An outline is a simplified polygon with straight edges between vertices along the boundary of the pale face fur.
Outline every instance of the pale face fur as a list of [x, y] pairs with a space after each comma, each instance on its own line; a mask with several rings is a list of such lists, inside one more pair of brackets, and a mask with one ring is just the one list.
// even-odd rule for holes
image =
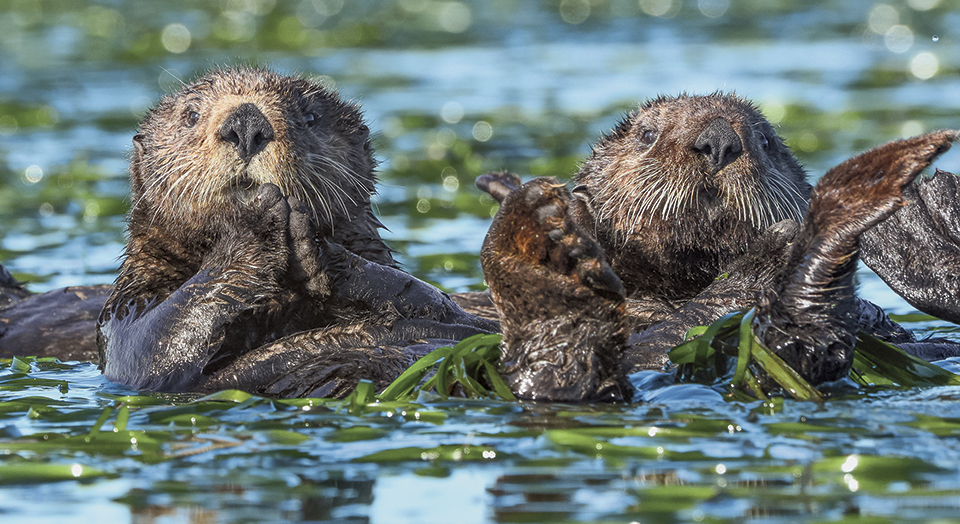
[[[626, 132], [619, 147], [608, 150], [600, 175], [606, 181], [601, 185], [592, 184], [597, 220], [610, 222], [619, 241], [624, 242], [651, 227], [659, 227], [693, 216], [708, 222], [724, 219], [742, 224], [758, 232], [783, 219], [801, 220], [805, 211], [807, 196], [803, 173], [769, 123], [748, 103], [738, 98], [712, 95], [704, 97], [684, 97], [656, 100], [638, 110], [624, 125]], [[715, 171], [692, 146], [699, 132], [716, 118], [726, 119], [742, 141], [743, 151], [735, 160]]]
[[[152, 211], [148, 221], [159, 226], [198, 227], [221, 216], [225, 219], [236, 212], [237, 205], [259, 185], [270, 183], [277, 185], [284, 195], [294, 196], [310, 208], [318, 224], [333, 229], [338, 220], [350, 220], [368, 206], [373, 187], [373, 169], [375, 165], [368, 142], [368, 129], [362, 123], [358, 108], [340, 101], [336, 94], [303, 80], [280, 76], [264, 70], [240, 69], [213, 72], [175, 94], [164, 98], [144, 121], [135, 140], [136, 148], [131, 168], [134, 212], [139, 208]], [[265, 116], [275, 136], [256, 154], [246, 161], [221, 134], [223, 123], [243, 104], [252, 104]]]
[[[732, 95], [715, 94], [704, 96], [661, 97], [646, 104], [625, 118], [611, 133], [601, 139], [576, 176], [574, 192], [590, 205], [589, 221], [609, 261], [628, 289], [668, 298], [693, 296], [717, 275], [721, 267], [744, 252], [752, 241], [771, 225], [784, 219], [803, 220], [809, 192], [805, 173], [769, 123], [748, 101]], [[714, 160], [702, 145], [722, 136], [722, 144], [735, 146], [721, 163]]]

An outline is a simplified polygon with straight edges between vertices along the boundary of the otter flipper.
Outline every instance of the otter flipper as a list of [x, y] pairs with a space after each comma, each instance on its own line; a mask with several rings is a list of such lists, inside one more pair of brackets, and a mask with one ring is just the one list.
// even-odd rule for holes
[[556, 401], [606, 401], [629, 400], [633, 392], [619, 368], [619, 359], [629, 328], [621, 283], [606, 263], [597, 243], [574, 222], [569, 213], [571, 197], [565, 186], [554, 179], [539, 178], [529, 182], [506, 196], [485, 240], [481, 256], [484, 273], [499, 312], [503, 332], [501, 374], [519, 398]]
[[903, 191], [910, 202], [891, 217], [864, 235], [861, 243], [863, 261], [893, 289], [919, 310], [955, 323], [960, 323], [960, 179], [953, 174], [938, 170], [932, 178], [923, 179]]
[[811, 383], [817, 384], [847, 377], [852, 361], [858, 326], [858, 304], [854, 296], [853, 277], [858, 259], [860, 235], [893, 214], [903, 203], [903, 190], [937, 156], [947, 149], [957, 134], [951, 131], [941, 131], [906, 140], [888, 143], [844, 162], [824, 175], [814, 190], [800, 236], [794, 245], [789, 263], [779, 275], [770, 293], [760, 302], [754, 328], [759, 338]]

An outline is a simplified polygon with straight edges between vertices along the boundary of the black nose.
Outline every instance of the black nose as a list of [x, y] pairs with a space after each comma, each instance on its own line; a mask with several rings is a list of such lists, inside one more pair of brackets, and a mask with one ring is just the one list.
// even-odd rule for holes
[[732, 127], [728, 120], [721, 118], [715, 118], [702, 132], [695, 141], [694, 149], [704, 155], [710, 164], [715, 170], [719, 170], [736, 159], [743, 150], [741, 139]]
[[243, 103], [226, 120], [221, 127], [220, 134], [223, 139], [233, 145], [243, 160], [248, 161], [265, 147], [274, 137], [274, 130], [267, 119], [253, 103]]

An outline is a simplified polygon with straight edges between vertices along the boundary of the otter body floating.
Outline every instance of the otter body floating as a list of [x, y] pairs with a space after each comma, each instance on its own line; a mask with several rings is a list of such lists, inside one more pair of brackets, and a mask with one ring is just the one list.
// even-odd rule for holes
[[107, 379], [143, 389], [163, 391], [205, 391], [233, 387], [261, 394], [330, 396], [346, 393], [363, 377], [385, 385], [426, 350], [496, 328], [494, 323], [466, 314], [447, 295], [395, 268], [390, 249], [381, 241], [369, 201], [374, 190], [376, 162], [359, 109], [318, 84], [257, 69], [216, 70], [160, 101], [140, 125], [131, 162], [131, 207], [128, 220], [129, 240], [114, 291], [105, 304], [98, 324], [100, 367]]
[[[853, 279], [862, 235], [904, 206], [903, 189], [958, 137], [955, 131], [942, 131], [882, 146], [849, 160], [827, 173], [811, 194], [803, 171], [770, 125], [753, 106], [738, 97], [716, 94], [655, 99], [630, 115], [598, 143], [575, 177], [572, 193], [552, 179], [536, 179], [521, 186], [517, 176], [499, 172], [481, 177], [477, 185], [502, 202], [487, 237], [481, 260], [502, 327], [505, 378], [519, 397], [556, 400], [628, 398], [622, 377], [635, 371], [667, 366], [667, 350], [681, 343], [689, 328], [709, 324], [729, 311], [758, 306], [754, 327], [761, 339], [812, 384], [840, 379], [849, 373], [857, 332], [863, 330], [919, 356], [940, 357], [960, 355], [960, 345], [947, 340], [918, 341], [875, 306], [854, 296]], [[938, 218], [950, 217], [953, 230], [960, 229], [960, 209], [954, 189], [952, 199], [941, 197]], [[953, 285], [954, 278], [913, 294], [932, 297]], [[912, 289], [921, 287], [901, 270], [889, 272]], [[928, 216], [907, 204], [911, 226]], [[938, 301], [953, 315], [960, 313], [955, 300]], [[956, 239], [946, 247], [960, 253]], [[633, 326], [625, 340], [623, 325]]]

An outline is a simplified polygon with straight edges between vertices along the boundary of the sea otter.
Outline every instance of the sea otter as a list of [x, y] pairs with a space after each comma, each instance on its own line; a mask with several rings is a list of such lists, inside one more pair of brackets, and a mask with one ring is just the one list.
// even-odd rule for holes
[[349, 391], [360, 377], [386, 384], [427, 349], [495, 328], [496, 324], [465, 313], [446, 294], [396, 269], [391, 253], [378, 234], [380, 224], [371, 212], [375, 162], [367, 128], [357, 107], [317, 84], [260, 69], [234, 68], [214, 71], [161, 100], [144, 119], [135, 138], [131, 166], [131, 206], [128, 222], [129, 239], [114, 291], [105, 304], [98, 324], [100, 368], [108, 380], [155, 391], [203, 391], [234, 387], [261, 394], [330, 396]]
[[[527, 398], [574, 399], [621, 399], [629, 390], [621, 377], [640, 369], [656, 369], [666, 364], [666, 350], [679, 343], [689, 327], [706, 324], [729, 311], [757, 305], [756, 328], [779, 354], [813, 383], [843, 378], [849, 370], [857, 329], [867, 330], [916, 354], [937, 358], [958, 354], [959, 346], [948, 341], [916, 343], [911, 334], [889, 320], [878, 307], [854, 297], [852, 280], [859, 249], [858, 237], [902, 206], [901, 190], [957, 137], [951, 130], [884, 146], [842, 164], [823, 177], [808, 210], [809, 187], [802, 169], [770, 125], [750, 103], [735, 96], [716, 94], [707, 96], [662, 97], [645, 104], [599, 141], [575, 178], [572, 194], [553, 180], [534, 180], [519, 188], [519, 179], [505, 172], [481, 177], [477, 184], [504, 202], [485, 242], [481, 262], [503, 327], [505, 374], [513, 388], [528, 392]], [[561, 350], [570, 331], [586, 342], [577, 351]], [[561, 337], [536, 336], [546, 331], [564, 333]]]
[[811, 187], [806, 180], [806, 174], [770, 124], [751, 103], [739, 97], [719, 94], [707, 96], [660, 97], [647, 103], [616, 126], [597, 143], [573, 180], [574, 192], [585, 205], [575, 207], [578, 222], [595, 234], [616, 274], [623, 280], [628, 296], [677, 303], [687, 302], [716, 278], [722, 268], [744, 253], [765, 229], [782, 220], [802, 221]]

